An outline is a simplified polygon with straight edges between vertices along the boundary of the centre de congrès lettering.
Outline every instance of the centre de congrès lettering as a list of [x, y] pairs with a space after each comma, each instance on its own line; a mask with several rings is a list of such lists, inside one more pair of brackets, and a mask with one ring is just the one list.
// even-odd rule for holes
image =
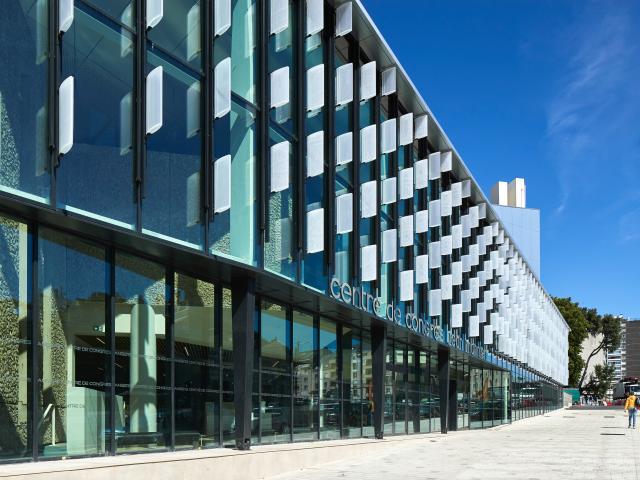
[[363, 292], [360, 287], [355, 287], [346, 282], [341, 282], [336, 278], [332, 278], [330, 282], [330, 295], [335, 299], [400, 326], [406, 328], [415, 333], [438, 341], [479, 357], [483, 357], [489, 352], [486, 348], [477, 345], [450, 329], [445, 330], [439, 325], [432, 323], [429, 317], [423, 314], [419, 316], [409, 311], [403, 315], [401, 308], [392, 302], [385, 305], [380, 299], [367, 292]]

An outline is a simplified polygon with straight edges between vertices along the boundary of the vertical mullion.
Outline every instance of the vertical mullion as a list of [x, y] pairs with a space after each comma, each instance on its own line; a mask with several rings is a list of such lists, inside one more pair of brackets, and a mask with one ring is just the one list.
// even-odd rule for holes
[[[391, 271], [390, 279], [392, 299], [399, 298], [399, 280], [398, 282], [399, 273], [400, 249], [405, 247], [401, 247], [398, 242], [396, 249], [397, 260], [388, 264]], [[389, 106], [388, 119], [396, 118], [396, 133], [399, 124], [399, 120], [398, 116], [399, 112], [398, 106], [397, 95], [395, 92], [389, 96]], [[389, 154], [390, 171], [395, 178], [397, 183], [399, 178], [398, 159], [398, 146], [396, 141], [396, 149]], [[399, 205], [400, 199], [396, 192], [396, 199], [392, 206], [393, 216], [393, 225], [397, 230], [399, 226]], [[394, 426], [395, 429], [395, 421]]]
[[337, 372], [338, 390], [339, 420], [338, 424], [339, 430], [339, 436], [342, 437], [344, 424], [344, 389], [343, 366], [342, 323], [336, 323], [336, 341], [337, 359], [336, 357]]
[[314, 376], [315, 383], [318, 393], [318, 398], [316, 404], [317, 406], [314, 415], [316, 419], [316, 439], [320, 439], [320, 406], [322, 393], [319, 387], [320, 385], [320, 381], [319, 376], [320, 372], [319, 337], [319, 315], [315, 314], [314, 317], [313, 340], [314, 346], [313, 350]]
[[[219, 445], [224, 446], [222, 414], [222, 405], [224, 397], [224, 385], [223, 354], [224, 350], [222, 340], [224, 337], [225, 332], [222, 331], [224, 327], [222, 305], [222, 287], [219, 283], [214, 286], [214, 317], [213, 315], [215, 342], [215, 350], [217, 353], [217, 362], [214, 360], [214, 365], [217, 363], [218, 368], [218, 405], [215, 413], [218, 417], [218, 425]], [[252, 395], [252, 391], [247, 394]], [[253, 358], [252, 363], [253, 366]]]
[[297, 219], [296, 226], [298, 257], [297, 267], [298, 271], [297, 278], [301, 279], [301, 262], [304, 257], [304, 236], [306, 224], [305, 218], [306, 204], [306, 186], [305, 182], [306, 164], [306, 93], [307, 89], [306, 80], [305, 48], [306, 32], [306, 1], [295, 2], [297, 18], [295, 25], [294, 38], [297, 40], [293, 42], [295, 50], [293, 55], [297, 58], [296, 77], [298, 95], [296, 107], [297, 115], [295, 136], [298, 140], [296, 169], [297, 181], [297, 200], [296, 211]]
[[376, 158], [374, 168], [374, 173], [376, 184], [376, 214], [374, 218], [374, 240], [376, 247], [376, 257], [378, 261], [376, 263], [376, 279], [374, 283], [374, 289], [380, 294], [379, 290], [381, 283], [382, 264], [381, 261], [382, 256], [381, 233], [382, 224], [381, 217], [382, 211], [381, 204], [382, 194], [381, 190], [382, 186], [381, 177], [380, 139], [380, 113], [381, 107], [380, 103], [381, 99], [380, 95], [377, 93], [381, 91], [381, 76], [376, 71], [376, 95], [373, 100], [374, 120], [376, 135]]
[[170, 374], [170, 445], [167, 446], [169, 450], [174, 451], [175, 449], [175, 387], [175, 346], [174, 317], [175, 297], [174, 293], [175, 275], [173, 268], [169, 267], [166, 271], [165, 295], [168, 300], [165, 307], [166, 325], [168, 334], [167, 336], [169, 346]]
[[326, 131], [324, 137], [324, 147], [326, 163], [325, 190], [326, 203], [325, 214], [326, 246], [326, 264], [328, 273], [331, 273], [334, 264], [335, 250], [335, 146], [334, 138], [335, 134], [335, 66], [334, 56], [335, 44], [334, 32], [335, 28], [335, 11], [325, 2], [325, 21], [324, 34], [326, 38], [325, 65], [325, 79]]
[[202, 171], [201, 180], [203, 210], [201, 214], [204, 224], [204, 239], [205, 251], [209, 250], [209, 225], [212, 215], [211, 210], [211, 194], [213, 186], [213, 171], [211, 167], [213, 159], [212, 106], [213, 83], [212, 66], [212, 10], [210, 1], [202, 1], [201, 39], [203, 59], [203, 73], [201, 90], [203, 94], [200, 100], [202, 107], [201, 128], [203, 132], [201, 167]]
[[260, 107], [258, 112], [259, 124], [259, 136], [258, 140], [259, 144], [258, 160], [259, 188], [259, 221], [260, 235], [259, 242], [264, 246], [266, 238], [267, 211], [268, 195], [266, 184], [268, 163], [267, 161], [268, 149], [268, 130], [269, 108], [267, 96], [267, 84], [268, 80], [267, 63], [268, 33], [266, 0], [258, 2], [258, 18], [257, 33], [259, 53], [259, 68], [258, 103]]
[[289, 442], [293, 442], [294, 418], [294, 399], [293, 356], [293, 309], [290, 307], [286, 307], [287, 312], [286, 317], [289, 319], [288, 332], [289, 341], [288, 342], [287, 351], [289, 370], [290, 395], [289, 396], [290, 409], [289, 420], [290, 429], [289, 436]]
[[56, 206], [57, 189], [56, 176], [56, 168], [58, 164], [58, 134], [59, 124], [58, 119], [59, 97], [58, 92], [61, 67], [61, 55], [57, 54], [61, 46], [60, 37], [58, 34], [58, 0], [49, 0], [48, 17], [48, 39], [49, 43], [48, 54], [48, 125], [49, 149], [50, 157], [49, 161], [50, 179], [50, 205]]
[[352, 142], [353, 196], [352, 209], [353, 223], [352, 271], [353, 285], [359, 284], [360, 254], [360, 237], [359, 233], [360, 219], [359, 211], [360, 185], [359, 179], [360, 161], [359, 128], [360, 98], [360, 81], [359, 54], [360, 48], [359, 43], [354, 37], [351, 42], [349, 56], [354, 65], [353, 94], [352, 137]]
[[116, 409], [115, 393], [116, 379], [115, 356], [116, 345], [115, 322], [115, 250], [112, 248], [107, 248], [107, 279], [108, 283], [107, 296], [106, 327], [106, 331], [109, 337], [108, 345], [110, 349], [109, 364], [110, 379], [109, 408], [109, 453], [115, 456], [117, 449], [115, 433], [116, 419], [115, 413]]
[[38, 322], [40, 309], [38, 270], [38, 228], [36, 223], [28, 225], [28, 236], [31, 235], [31, 258], [28, 266], [27, 279], [32, 281], [30, 286], [31, 296], [30, 321], [29, 323], [31, 332], [31, 349], [30, 353], [31, 373], [30, 397], [31, 405], [31, 442], [32, 456], [33, 460], [38, 460], [39, 441], [39, 428], [38, 428], [40, 416], [39, 399], [39, 362], [40, 354], [38, 345], [40, 339]]
[[136, 231], [140, 234], [142, 227], [142, 200], [144, 196], [145, 163], [146, 145], [146, 131], [145, 110], [146, 102], [145, 97], [146, 87], [145, 83], [146, 47], [145, 43], [146, 39], [146, 2], [143, 0], [136, 0], [135, 10], [137, 14], [136, 19], [135, 54], [134, 60], [135, 66], [134, 78], [135, 90], [135, 132], [134, 136], [135, 140], [134, 150], [135, 158], [135, 179], [136, 190], [135, 194], [136, 204]]

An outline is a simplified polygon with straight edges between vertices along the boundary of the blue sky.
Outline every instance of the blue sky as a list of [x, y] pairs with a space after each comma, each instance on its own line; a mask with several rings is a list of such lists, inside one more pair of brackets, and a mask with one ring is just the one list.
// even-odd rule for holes
[[541, 209], [541, 279], [548, 293], [558, 296], [570, 296], [583, 305], [597, 308], [601, 312], [640, 318], [640, 27], [640, 0], [565, 1], [556, 0], [362, 0], [394, 52], [483, 189], [487, 194], [494, 182], [520, 176], [527, 180], [527, 206]]

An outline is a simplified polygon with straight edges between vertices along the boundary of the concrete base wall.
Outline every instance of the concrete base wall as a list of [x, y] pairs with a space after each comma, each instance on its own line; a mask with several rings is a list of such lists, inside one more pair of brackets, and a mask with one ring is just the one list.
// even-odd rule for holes
[[341, 460], [374, 456], [402, 442], [408, 444], [429, 437], [437, 437], [439, 433], [408, 436], [389, 437], [383, 440], [364, 439], [315, 442], [253, 447], [250, 451], [223, 449], [160, 453], [41, 462], [9, 465], [0, 465], [0, 480], [23, 480], [30, 478], [41, 480], [84, 480], [88, 478], [95, 480], [134, 480], [159, 478], [164, 479], [191, 479], [222, 478], [226, 480], [255, 480]]

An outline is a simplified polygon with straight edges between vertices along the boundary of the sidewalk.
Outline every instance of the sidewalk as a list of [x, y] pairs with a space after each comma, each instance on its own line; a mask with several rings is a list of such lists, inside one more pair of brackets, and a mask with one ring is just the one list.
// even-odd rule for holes
[[377, 480], [397, 478], [422, 479], [524, 479], [529, 480], [582, 479], [640, 479], [640, 423], [637, 430], [628, 430], [626, 416], [622, 409], [610, 410], [560, 410], [547, 415], [522, 420], [512, 424], [481, 431], [463, 431], [395, 445], [384, 453], [325, 465], [274, 477], [273, 480], [333, 480], [351, 478], [362, 480]]

